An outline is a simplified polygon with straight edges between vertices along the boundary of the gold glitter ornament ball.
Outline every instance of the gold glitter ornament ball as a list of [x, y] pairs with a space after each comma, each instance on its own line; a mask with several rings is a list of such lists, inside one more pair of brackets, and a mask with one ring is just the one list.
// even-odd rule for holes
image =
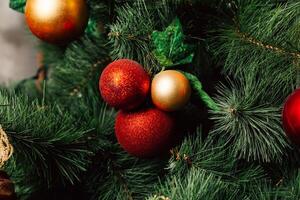
[[66, 44], [80, 37], [83, 33], [87, 25], [88, 21], [88, 9], [85, 0], [27, 0], [25, 10], [26, 21], [32, 33], [42, 40], [46, 42], [55, 44], [62, 45]]
[[191, 94], [191, 88], [189, 80], [180, 72], [173, 70], [168, 70], [161, 72], [155, 76], [152, 82], [151, 89], [151, 94], [152, 100], [155, 106], [164, 111], [175, 111], [180, 109], [186, 105], [190, 98]]

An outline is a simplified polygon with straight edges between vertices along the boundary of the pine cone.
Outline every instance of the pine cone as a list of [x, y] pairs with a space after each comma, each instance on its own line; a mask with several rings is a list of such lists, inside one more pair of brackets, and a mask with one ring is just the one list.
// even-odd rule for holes
[[16, 195], [14, 189], [14, 185], [12, 181], [10, 179], [7, 173], [3, 171], [0, 171], [0, 199], [3, 200], [17, 200]]

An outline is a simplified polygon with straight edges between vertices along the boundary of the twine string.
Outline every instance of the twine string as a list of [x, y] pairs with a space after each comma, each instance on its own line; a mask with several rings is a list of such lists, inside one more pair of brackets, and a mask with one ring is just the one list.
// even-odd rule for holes
[[0, 126], [0, 168], [2, 168], [7, 160], [12, 156], [14, 150], [12, 145], [10, 143], [8, 137], [6, 133], [3, 129], [1, 125]]

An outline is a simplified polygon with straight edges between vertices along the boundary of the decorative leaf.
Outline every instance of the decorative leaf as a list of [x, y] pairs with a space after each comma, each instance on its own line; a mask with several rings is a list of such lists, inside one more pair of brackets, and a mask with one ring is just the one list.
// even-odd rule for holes
[[213, 99], [205, 92], [202, 86], [202, 84], [199, 79], [195, 76], [189, 73], [181, 71], [187, 78], [190, 82], [191, 85], [197, 96], [199, 96], [207, 107], [212, 110], [214, 111], [218, 111], [219, 109], [217, 105]]
[[152, 40], [155, 48], [154, 53], [156, 58], [162, 66], [167, 67], [183, 64], [191, 63], [193, 59], [194, 55], [193, 50], [193, 46], [184, 43], [185, 37], [179, 18], [175, 18], [173, 22], [162, 32], [158, 31], [154, 31], [152, 34]]
[[10, 0], [10, 5], [9, 3], [10, 8], [11, 8], [19, 12], [24, 13], [25, 10], [26, 0]]
[[89, 19], [87, 27], [85, 31], [87, 34], [93, 36], [97, 37], [101, 34], [100, 33], [99, 29], [98, 24], [95, 20], [91, 19]]

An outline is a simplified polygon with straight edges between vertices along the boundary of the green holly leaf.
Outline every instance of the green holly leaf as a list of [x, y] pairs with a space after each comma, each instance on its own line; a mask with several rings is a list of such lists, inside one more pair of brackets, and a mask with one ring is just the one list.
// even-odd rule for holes
[[26, 0], [10, 0], [10, 5], [9, 3], [10, 8], [11, 8], [19, 12], [24, 13], [25, 10]]
[[88, 22], [88, 24], [85, 30], [85, 32], [89, 35], [90, 35], [98, 37], [100, 34], [98, 25], [96, 21], [90, 18]]
[[175, 65], [186, 64], [191, 63], [194, 57], [194, 46], [190, 45], [184, 43], [185, 37], [179, 18], [175, 18], [173, 22], [162, 32], [158, 31], [154, 31], [152, 34], [152, 41], [155, 48], [153, 52], [156, 58], [163, 67], [170, 67]]

